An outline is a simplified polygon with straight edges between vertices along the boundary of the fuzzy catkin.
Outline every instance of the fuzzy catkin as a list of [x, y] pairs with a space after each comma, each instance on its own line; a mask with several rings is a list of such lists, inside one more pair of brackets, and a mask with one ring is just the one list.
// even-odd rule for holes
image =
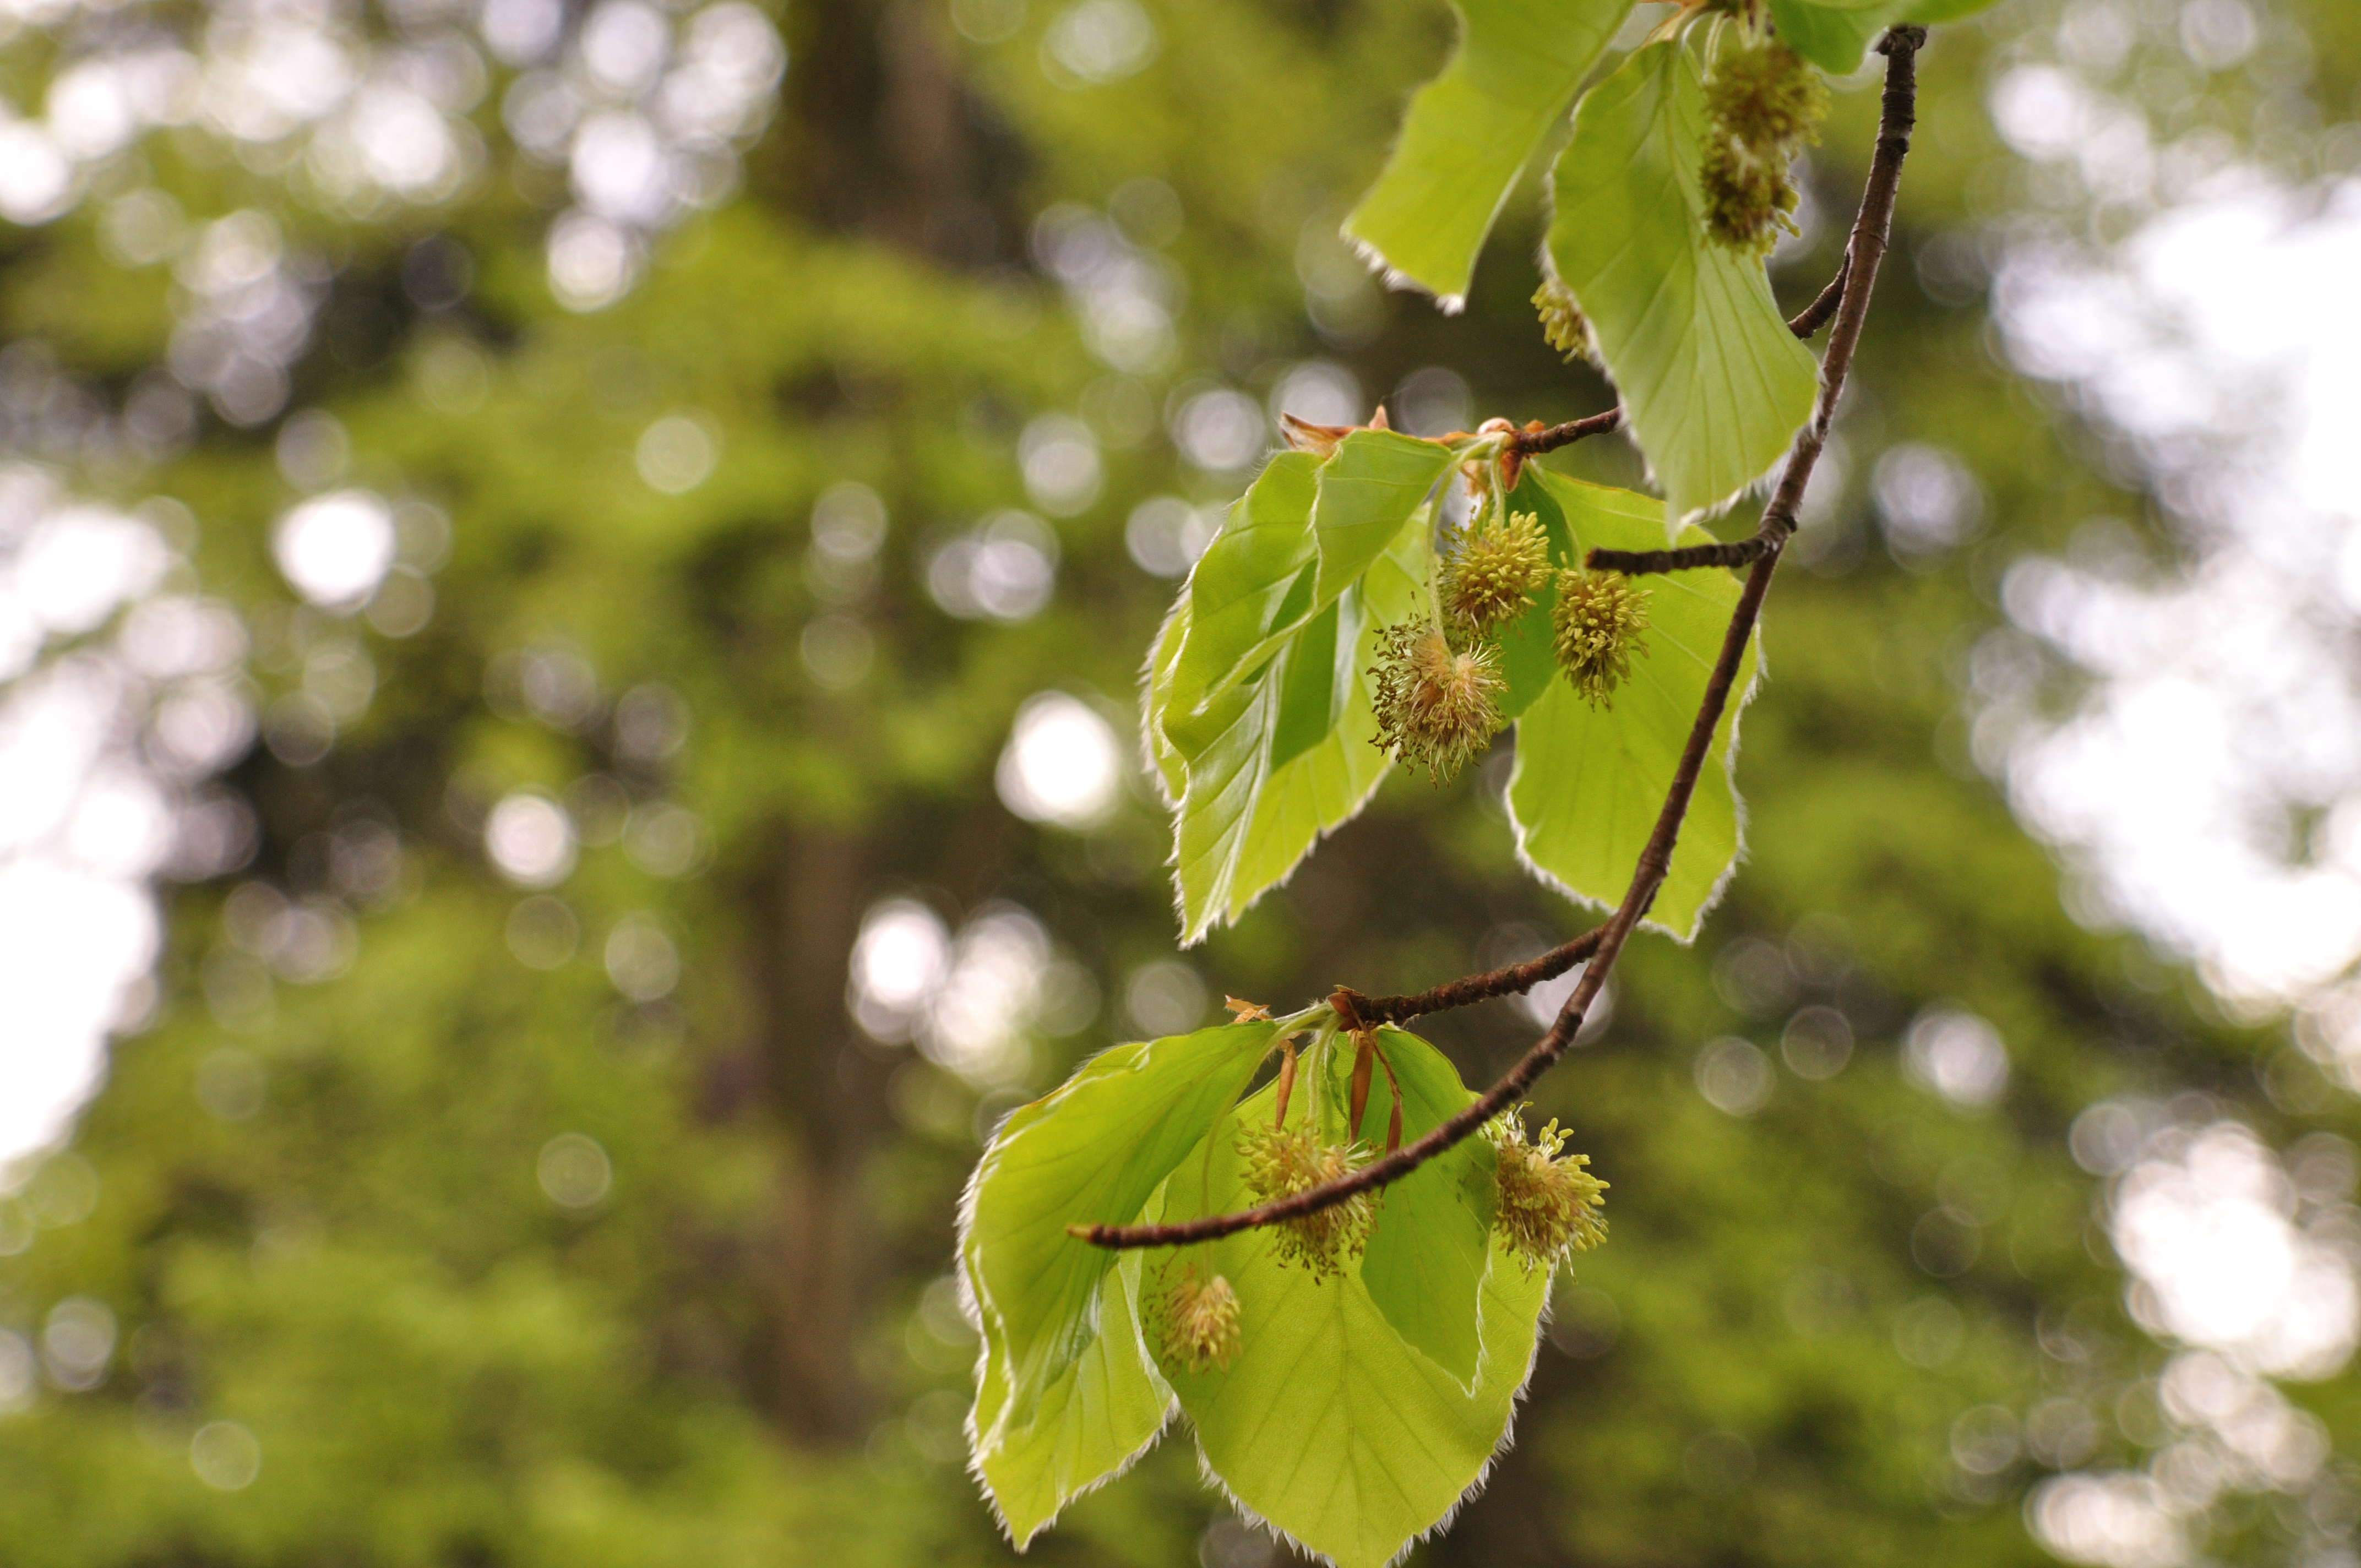
[[[1356, 1145], [1323, 1145], [1309, 1128], [1288, 1129], [1257, 1126], [1241, 1133], [1238, 1146], [1246, 1183], [1259, 1203], [1272, 1201], [1349, 1175], [1367, 1163], [1367, 1152]], [[1279, 1223], [1272, 1229], [1279, 1261], [1306, 1267], [1317, 1280], [1342, 1274], [1363, 1251], [1375, 1217], [1375, 1204], [1367, 1193], [1357, 1193], [1336, 1204]]]
[[1440, 630], [1423, 621], [1410, 621], [1385, 629], [1377, 663], [1368, 671], [1373, 682], [1372, 705], [1378, 729], [1373, 742], [1406, 764], [1424, 767], [1437, 785], [1452, 778], [1506, 725], [1497, 702], [1506, 688], [1497, 648], [1482, 643], [1455, 651]]
[[1481, 524], [1462, 532], [1442, 574], [1440, 595], [1444, 609], [1454, 623], [1485, 637], [1532, 603], [1532, 593], [1549, 573], [1547, 542], [1534, 513], [1514, 513], [1502, 521], [1496, 507]]
[[1202, 1279], [1194, 1265], [1185, 1267], [1166, 1291], [1161, 1312], [1163, 1344], [1168, 1358], [1185, 1364], [1191, 1371], [1201, 1373], [1213, 1366], [1226, 1371], [1239, 1353], [1242, 1344], [1240, 1302], [1228, 1279], [1219, 1274]]
[[1568, 364], [1579, 360], [1595, 365], [1599, 364], [1591, 329], [1571, 290], [1561, 280], [1547, 278], [1538, 287], [1531, 301], [1542, 324], [1546, 341]]
[[1797, 152], [1818, 140], [1818, 126], [1827, 111], [1828, 94], [1819, 73], [1779, 39], [1741, 40], [1719, 53], [1705, 88], [1708, 130], [1699, 174], [1708, 232], [1722, 244], [1748, 254], [1766, 254], [1783, 231], [1796, 232], [1791, 215], [1799, 201], [1787, 171]]
[[1574, 567], [1560, 574], [1557, 600], [1553, 611], [1554, 653], [1576, 690], [1596, 707], [1611, 707], [1612, 692], [1628, 675], [1632, 656], [1646, 652], [1642, 633], [1649, 625], [1650, 591], [1636, 587], [1622, 574]]
[[1588, 1156], [1578, 1154], [1560, 1157], [1566, 1135], [1553, 1120], [1537, 1137], [1528, 1137], [1520, 1108], [1487, 1125], [1486, 1135], [1498, 1155], [1498, 1199], [1493, 1229], [1502, 1244], [1529, 1274], [1535, 1266], [1553, 1267], [1575, 1255], [1600, 1245], [1606, 1239], [1607, 1223], [1599, 1212], [1608, 1185], [1587, 1172]]

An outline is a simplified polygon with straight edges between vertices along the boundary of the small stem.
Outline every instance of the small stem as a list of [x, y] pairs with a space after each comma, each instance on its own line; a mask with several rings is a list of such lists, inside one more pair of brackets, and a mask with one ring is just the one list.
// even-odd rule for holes
[[[1843, 291], [1823, 368], [1823, 391], [1814, 417], [1800, 433], [1764, 521], [1757, 548], [1653, 830], [1641, 854], [1623, 899], [1597, 938], [1585, 971], [1544, 1036], [1485, 1094], [1414, 1142], [1336, 1181], [1323, 1183], [1253, 1209], [1170, 1224], [1071, 1226], [1069, 1232], [1097, 1245], [1115, 1249], [1193, 1244], [1310, 1214], [1391, 1183], [1472, 1135], [1522, 1097], [1526, 1090], [1568, 1050], [1631, 933], [1650, 908], [1667, 874], [1683, 821], [1741, 665], [1805, 483], [1821, 449], [1860, 335], [1890, 226], [1895, 189], [1914, 120], [1915, 54], [1927, 37], [1923, 27], [1902, 26], [1889, 29], [1876, 48], [1889, 60], [1876, 151], [1850, 246]], [[1368, 1013], [1380, 1005], [1340, 991], [1331, 1003], [1333, 1019], [1374, 1022]]]
[[1423, 992], [1371, 999], [1346, 988], [1339, 988], [1331, 1000], [1342, 1017], [1349, 1008], [1353, 1015], [1369, 1025], [1399, 1024], [1418, 1016], [1470, 1005], [1501, 996], [1524, 993], [1543, 981], [1558, 977], [1590, 957], [1599, 941], [1600, 930], [1594, 928], [1532, 959], [1449, 981]]
[[1850, 274], [1850, 258], [1849, 252], [1831, 280], [1806, 309], [1788, 321], [1790, 331], [1800, 339], [1809, 339], [1834, 315], [1842, 298]]
[[1735, 542], [1646, 552], [1629, 552], [1602, 548], [1592, 549], [1585, 562], [1591, 570], [1610, 570], [1631, 576], [1715, 566], [1739, 569], [1752, 565], [1771, 548], [1771, 542], [1759, 533]]
[[1511, 460], [1540, 455], [1564, 447], [1590, 435], [1609, 433], [1622, 427], [1622, 411], [1620, 407], [1550, 427], [1531, 427], [1511, 436], [1507, 450]]

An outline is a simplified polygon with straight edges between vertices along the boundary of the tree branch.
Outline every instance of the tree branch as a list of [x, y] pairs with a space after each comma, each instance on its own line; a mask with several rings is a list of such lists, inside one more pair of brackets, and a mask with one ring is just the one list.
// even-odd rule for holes
[[[1903, 26], [1889, 30], [1875, 48], [1888, 59], [1879, 131], [1871, 170], [1838, 281], [1833, 326], [1821, 368], [1822, 389], [1813, 417], [1799, 433], [1754, 535], [1731, 543], [1651, 552], [1591, 551], [1587, 563], [1591, 568], [1637, 575], [1705, 567], [1740, 567], [1751, 565], [1792, 537], [1805, 490], [1825, 444], [1862, 331], [1877, 273], [1886, 251], [1900, 171], [1915, 123], [1915, 56], [1927, 37], [1924, 27]], [[1797, 320], [1819, 313], [1827, 293]]]
[[[1815, 416], [1799, 434], [1764, 521], [1748, 573], [1666, 797], [1620, 904], [1606, 925], [1535, 962], [1545, 964], [1582, 942], [1596, 938], [1582, 977], [1545, 1035], [1485, 1094], [1422, 1137], [1349, 1175], [1249, 1210], [1168, 1224], [1071, 1226], [1070, 1234], [1114, 1249], [1188, 1245], [1307, 1215], [1389, 1184], [1462, 1141], [1521, 1100], [1531, 1085], [1568, 1050], [1631, 933], [1651, 906], [1666, 876], [1678, 835], [1756, 623], [1802, 490], [1823, 446], [1863, 322], [1890, 225], [1896, 183], [1914, 121], [1915, 55], [1926, 38], [1923, 27], [1895, 27], [1876, 46], [1889, 59], [1876, 152], [1853, 233]], [[1339, 1019], [1374, 1024], [1369, 1010], [1384, 1004], [1340, 992]], [[1420, 1001], [1454, 989], [1446, 985], [1419, 997], [1386, 1001]], [[1593, 566], [1617, 552], [1592, 552]]]
[[1792, 334], [1799, 339], [1807, 339], [1817, 333], [1835, 313], [1841, 301], [1850, 274], [1850, 249], [1831, 280], [1806, 309], [1789, 321], [1788, 325]]
[[1622, 427], [1622, 411], [1618, 407], [1599, 413], [1549, 427], [1533, 425], [1515, 433], [1509, 444], [1508, 452], [1510, 457], [1519, 459], [1556, 450], [1590, 435], [1609, 433]]
[[1331, 1000], [1348, 1026], [1356, 1017], [1365, 1025], [1397, 1024], [1422, 1015], [1470, 1005], [1497, 997], [1525, 992], [1536, 985], [1561, 975], [1593, 956], [1604, 928], [1594, 928], [1532, 959], [1455, 980], [1415, 994], [1372, 998], [1341, 986]]

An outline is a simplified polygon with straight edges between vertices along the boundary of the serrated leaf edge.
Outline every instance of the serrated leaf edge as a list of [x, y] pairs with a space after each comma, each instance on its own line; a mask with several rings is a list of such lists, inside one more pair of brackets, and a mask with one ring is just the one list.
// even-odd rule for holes
[[[1730, 733], [1721, 763], [1731, 798], [1736, 845], [1730, 858], [1700, 899], [1691, 927], [1685, 933], [1650, 916], [1641, 917], [1640, 927], [1665, 935], [1683, 947], [1692, 945], [1749, 854], [1749, 809], [1745, 798], [1737, 787], [1736, 762], [1740, 749], [1740, 729], [1744, 711], [1764, 679], [1766, 666], [1758, 632], [1754, 636], [1754, 671], [1741, 690], [1733, 695]], [[1538, 882], [1579, 907], [1611, 914], [1620, 900], [1607, 900], [1578, 892], [1536, 862], [1527, 851], [1528, 826], [1519, 819], [1512, 804], [1508, 805], [1508, 816], [1514, 833], [1516, 857], [1522, 868]]]
[[[1517, 1420], [1537, 1367], [1541, 1345], [1552, 1320], [1553, 1289], [1543, 1300], [1523, 1375], [1510, 1399], [1508, 1417], [1494, 1447], [1464, 1490], [1433, 1524], [1411, 1537], [1381, 1567], [1397, 1568], [1417, 1546], [1449, 1530], [1460, 1511], [1483, 1492], [1497, 1464], [1514, 1446]], [[1213, 1467], [1191, 1424], [1191, 1435], [1202, 1483], [1223, 1497], [1242, 1521], [1319, 1562], [1338, 1568], [1334, 1559], [1310, 1547], [1247, 1506]], [[1494, 1246], [1486, 1275], [1504, 1260], [1499, 1248]], [[1404, 1341], [1404, 1350], [1433, 1365], [1433, 1361]], [[1479, 1352], [1477, 1377], [1479, 1382], [1486, 1365], [1485, 1354]], [[1458, 1380], [1438, 1366], [1444, 1379], [1455, 1385]]]
[[[1071, 1493], [1050, 1513], [1020, 1538], [1007, 1519], [999, 1497], [983, 1468], [989, 1451], [980, 1442], [972, 1401], [962, 1429], [970, 1450], [966, 1472], [985, 1499], [996, 1528], [1016, 1552], [1026, 1552], [1031, 1541], [1054, 1525], [1068, 1508], [1099, 1489], [1124, 1477], [1169, 1431], [1181, 1407], [1167, 1383], [1167, 1398], [1159, 1425], [1135, 1451], [1096, 1479]], [[983, 1323], [964, 1261], [958, 1271], [961, 1282], [960, 1304], [962, 1313], [983, 1337], [973, 1372], [977, 1387], [983, 1386], [991, 1349], [988, 1328]], [[1165, 1381], [1146, 1344], [1137, 1303], [1132, 1315], [1134, 1337], [1150, 1376], [1162, 1385]]]

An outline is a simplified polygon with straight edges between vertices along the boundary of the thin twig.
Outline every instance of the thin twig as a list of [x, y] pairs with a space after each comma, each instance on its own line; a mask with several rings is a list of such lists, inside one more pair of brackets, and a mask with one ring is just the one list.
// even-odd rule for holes
[[1341, 986], [1331, 1000], [1348, 1028], [1356, 1018], [1367, 1025], [1398, 1024], [1422, 1015], [1470, 1005], [1501, 996], [1525, 993], [1534, 986], [1563, 974], [1593, 955], [1601, 938], [1601, 928], [1594, 928], [1532, 959], [1453, 981], [1419, 993], [1372, 998]]
[[1593, 415], [1548, 427], [1530, 426], [1513, 434], [1509, 444], [1510, 452], [1519, 457], [1536, 455], [1561, 448], [1590, 435], [1610, 433], [1621, 427], [1623, 411], [1619, 407]]
[[1807, 339], [1817, 333], [1834, 314], [1842, 298], [1850, 274], [1850, 258], [1849, 252], [1831, 280], [1806, 309], [1789, 321], [1788, 325], [1792, 334], [1799, 339]]
[[[1521, 1100], [1531, 1085], [1569, 1048], [1630, 935], [1649, 910], [1668, 872], [1678, 834], [1761, 611], [1785, 534], [1777, 532], [1752, 562], [1654, 828], [1639, 858], [1622, 902], [1602, 927], [1581, 979], [1544, 1036], [1486, 1093], [1422, 1137], [1349, 1175], [1249, 1210], [1168, 1224], [1071, 1226], [1069, 1233], [1100, 1246], [1117, 1249], [1193, 1244], [1306, 1215], [1388, 1185], [1467, 1137]], [[1792, 532], [1793, 507], [1819, 454], [1860, 334], [1891, 222], [1894, 188], [1913, 123], [1914, 56], [1926, 37], [1924, 28], [1897, 26], [1879, 42], [1888, 66], [1877, 149], [1849, 250], [1848, 275], [1824, 367], [1822, 394], [1813, 421], [1800, 433], [1764, 521], [1767, 534], [1774, 517], [1784, 516]], [[1338, 1016], [1370, 1022], [1358, 997], [1348, 997]]]
[[[1648, 552], [1591, 551], [1587, 563], [1590, 567], [1635, 575], [1705, 567], [1740, 567], [1750, 565], [1793, 536], [1805, 489], [1825, 444], [1863, 326], [1876, 276], [1887, 248], [1900, 170], [1915, 123], [1915, 55], [1927, 37], [1923, 27], [1896, 27], [1875, 46], [1888, 60], [1879, 132], [1871, 170], [1838, 281], [1841, 284], [1821, 374], [1822, 390], [1812, 419], [1800, 432], [1754, 535], [1731, 543]], [[1825, 295], [1804, 313], [1808, 317], [1820, 310]]]
[[1751, 565], [1775, 546], [1771, 539], [1758, 530], [1757, 533], [1733, 542], [1644, 552], [1628, 552], [1595, 547], [1585, 559], [1590, 570], [1609, 570], [1631, 576], [1710, 567], [1743, 568]]

